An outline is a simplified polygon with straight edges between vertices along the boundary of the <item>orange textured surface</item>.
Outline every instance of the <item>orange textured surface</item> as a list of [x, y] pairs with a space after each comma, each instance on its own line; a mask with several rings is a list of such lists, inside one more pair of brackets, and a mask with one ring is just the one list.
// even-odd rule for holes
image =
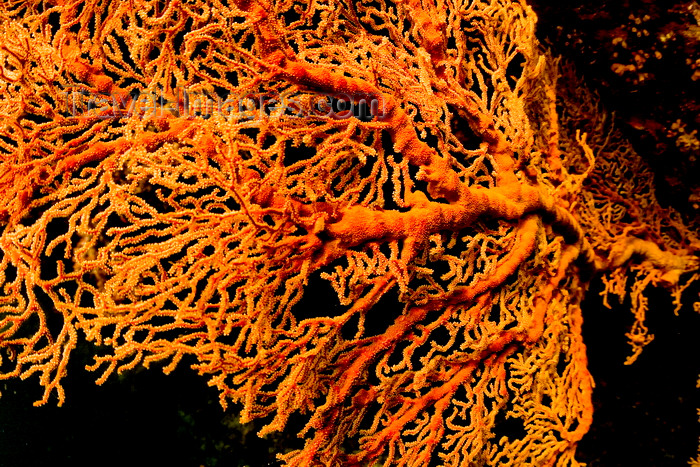
[[[220, 390], [221, 404], [240, 403], [242, 419], [267, 418], [263, 433], [284, 429], [293, 413], [305, 418], [305, 448], [282, 456], [287, 465], [575, 465], [575, 446], [590, 426], [592, 380], [587, 369], [580, 303], [591, 276], [601, 274], [607, 295], [631, 294], [635, 323], [628, 335], [632, 363], [652, 337], [644, 323], [647, 285], [668, 286], [679, 306], [683, 289], [697, 277], [699, 241], [674, 213], [661, 209], [655, 201], [652, 175], [571, 71], [541, 49], [534, 36], [536, 18], [523, 2], [254, 1], [220, 2], [157, 1], [6, 2], [0, 9], [0, 234], [0, 378], [39, 376], [45, 392], [38, 404], [66, 398], [60, 381], [79, 338], [99, 345], [93, 366], [99, 384], [115, 372], [158, 363], [169, 372], [185, 357], [195, 359], [194, 369]], [[319, 304], [306, 294], [309, 283], [322, 281], [336, 292], [336, 302]]]

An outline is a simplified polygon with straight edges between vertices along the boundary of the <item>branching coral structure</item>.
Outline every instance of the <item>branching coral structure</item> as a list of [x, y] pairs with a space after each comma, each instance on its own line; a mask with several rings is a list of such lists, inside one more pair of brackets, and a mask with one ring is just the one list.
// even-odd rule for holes
[[[220, 392], [221, 405], [237, 404], [243, 420], [267, 419], [263, 433], [286, 429], [291, 416], [303, 419], [304, 448], [281, 455], [288, 466], [339, 465], [577, 465], [574, 448], [590, 426], [592, 379], [587, 369], [580, 303], [591, 277], [602, 274], [607, 294], [631, 294], [636, 321], [629, 333], [633, 360], [652, 337], [644, 324], [646, 286], [661, 285], [673, 290], [676, 303], [698, 267], [699, 241], [674, 213], [661, 209], [654, 198], [653, 177], [570, 70], [542, 50], [534, 36], [536, 17], [525, 3], [506, 0], [480, 1], [291, 0], [173, 1], [4, 1], [0, 18], [0, 379], [37, 376], [45, 391], [39, 404], [66, 397], [61, 384], [73, 349], [81, 338], [96, 343], [98, 384], [117, 372], [158, 363], [167, 373], [185, 359]], [[332, 287], [334, 300], [318, 304], [312, 287]]]

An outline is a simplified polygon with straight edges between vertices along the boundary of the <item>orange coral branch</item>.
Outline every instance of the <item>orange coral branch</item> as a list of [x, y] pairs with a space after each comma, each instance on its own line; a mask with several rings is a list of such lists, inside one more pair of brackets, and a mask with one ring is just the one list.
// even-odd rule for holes
[[[239, 410], [242, 421], [267, 417], [262, 433], [285, 429], [293, 413], [305, 419], [305, 448], [279, 456], [289, 465], [548, 465], [574, 465], [576, 445], [591, 424], [591, 383], [581, 331], [581, 299], [593, 274], [602, 274], [607, 293], [624, 294], [633, 272], [632, 299], [636, 321], [629, 334], [634, 358], [651, 338], [644, 323], [646, 285], [672, 286], [698, 266], [699, 241], [689, 229], [655, 202], [651, 176], [630, 147], [609, 130], [594, 100], [572, 77], [559, 79], [558, 62], [543, 52], [534, 36], [535, 17], [523, 2], [459, 3], [438, 1], [366, 2], [237, 0], [232, 3], [136, 0], [117, 5], [100, 2], [13, 3], [0, 6], [0, 34], [11, 38], [0, 47], [0, 353], [0, 379], [39, 375], [44, 404], [54, 392], [63, 403], [67, 362], [82, 338], [96, 343], [100, 350], [89, 370], [102, 370], [97, 382], [141, 365], [161, 364], [167, 373], [186, 360], [220, 392], [221, 405]], [[504, 418], [518, 429], [504, 431]]]

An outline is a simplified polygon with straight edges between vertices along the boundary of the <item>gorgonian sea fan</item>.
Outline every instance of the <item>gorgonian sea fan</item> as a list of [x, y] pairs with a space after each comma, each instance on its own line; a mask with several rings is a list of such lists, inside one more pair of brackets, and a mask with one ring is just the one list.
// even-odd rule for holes
[[[80, 338], [98, 344], [93, 369], [101, 372], [98, 384], [117, 371], [158, 362], [169, 372], [184, 358], [220, 392], [221, 404], [240, 403], [242, 420], [267, 419], [263, 433], [284, 429], [293, 413], [304, 419], [305, 448], [281, 456], [288, 465], [575, 465], [575, 447], [590, 425], [592, 380], [587, 370], [579, 304], [590, 276], [603, 273], [607, 293], [623, 295], [630, 277], [636, 322], [629, 334], [635, 357], [650, 337], [644, 325], [644, 288], [651, 283], [672, 287], [679, 301], [681, 274], [697, 269], [698, 241], [676, 216], [656, 204], [650, 173], [629, 146], [607, 124], [602, 111], [570, 74], [558, 84], [558, 62], [541, 50], [534, 36], [535, 17], [524, 2], [318, 1], [104, 1], [6, 1], [0, 9], [0, 189], [0, 341], [2, 378], [39, 376], [45, 403], [54, 392], [62, 403], [66, 363]], [[323, 287], [332, 299], [316, 300]]]

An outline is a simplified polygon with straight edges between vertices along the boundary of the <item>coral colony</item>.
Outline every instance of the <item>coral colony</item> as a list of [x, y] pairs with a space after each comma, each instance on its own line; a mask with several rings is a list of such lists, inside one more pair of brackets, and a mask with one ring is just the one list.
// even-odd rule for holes
[[0, 379], [37, 377], [45, 392], [37, 404], [63, 402], [67, 363], [79, 340], [94, 342], [97, 383], [139, 365], [171, 369], [187, 364], [219, 390], [221, 405], [240, 411], [243, 421], [261, 418], [267, 422], [260, 435], [287, 428], [291, 416], [302, 420], [304, 447], [279, 456], [287, 466], [432, 465], [577, 465], [574, 449], [591, 424], [593, 381], [587, 368], [580, 304], [592, 276], [603, 277], [605, 296], [630, 294], [635, 322], [628, 334], [632, 362], [652, 337], [645, 326], [646, 287], [666, 286], [680, 307], [681, 291], [697, 277], [699, 241], [674, 212], [662, 209], [655, 200], [652, 174], [574, 75], [540, 47], [534, 35], [536, 17], [523, 1], [380, 0], [48, 1], [3, 1], [0, 19]]

